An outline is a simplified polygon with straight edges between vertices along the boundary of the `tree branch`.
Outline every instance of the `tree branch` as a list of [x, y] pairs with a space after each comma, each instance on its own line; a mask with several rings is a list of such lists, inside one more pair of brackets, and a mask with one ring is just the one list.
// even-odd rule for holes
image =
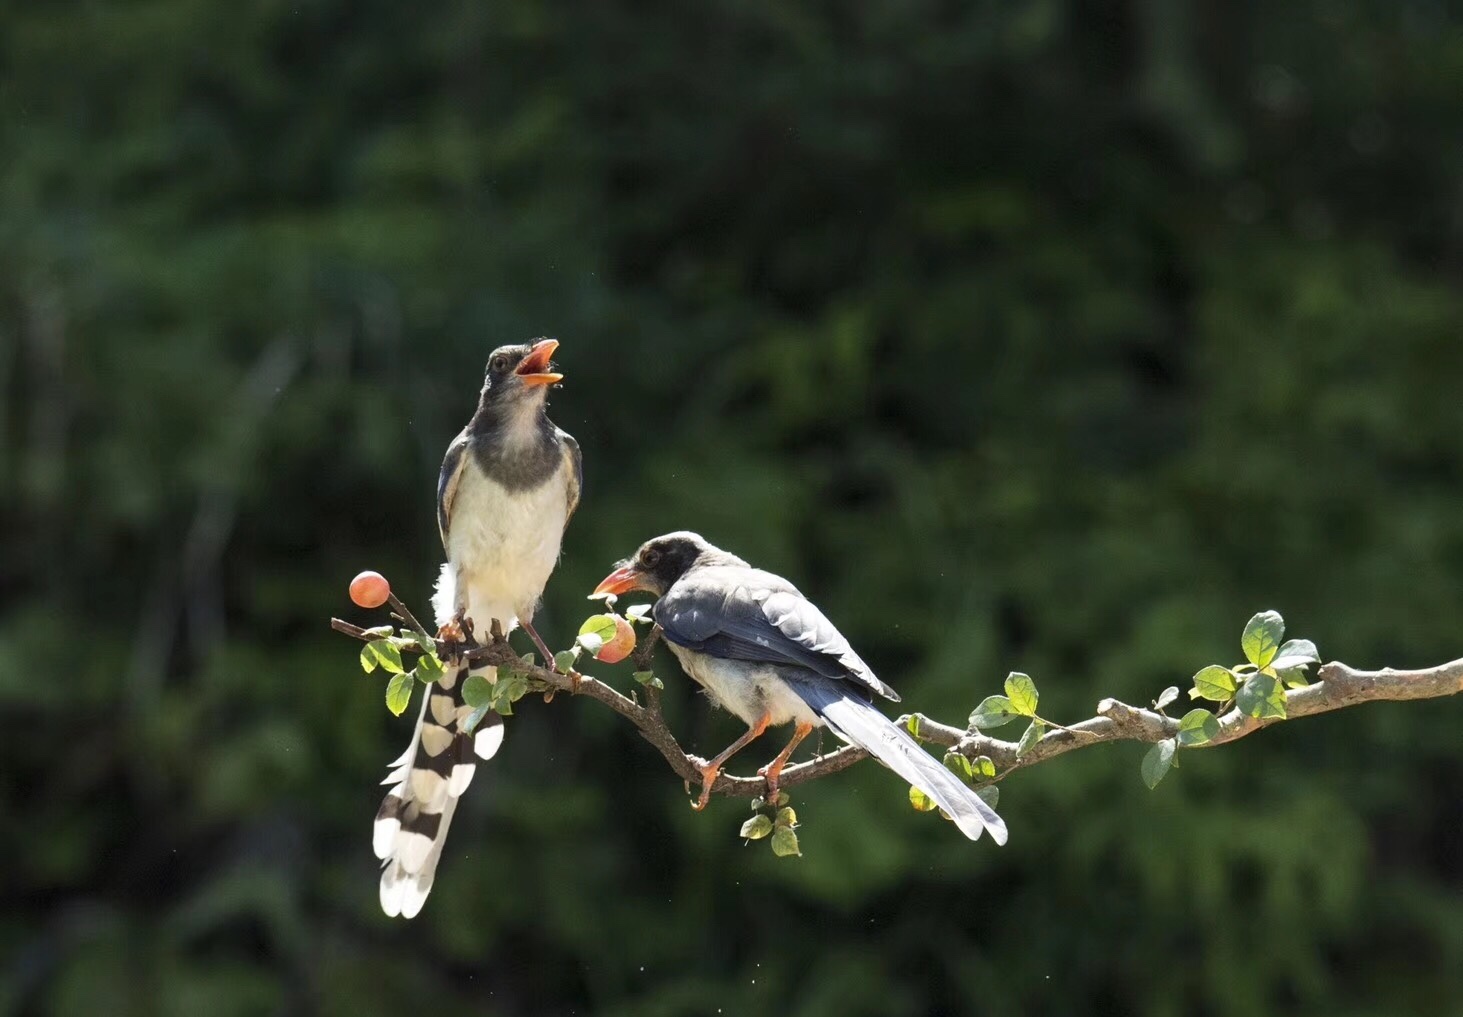
[[[917, 714], [920, 740], [956, 751], [969, 758], [988, 756], [996, 767], [996, 777], [976, 781], [977, 785], [998, 782], [1013, 772], [1079, 749], [1121, 741], [1157, 743], [1178, 735], [1179, 721], [1157, 711], [1128, 705], [1111, 698], [1100, 701], [1094, 718], [1049, 731], [1022, 753], [1017, 742], [996, 739], [978, 730], [954, 727]], [[700, 769], [707, 761], [684, 751], [662, 716], [659, 689], [644, 686], [644, 704], [591, 676], [577, 673], [569, 675], [524, 660], [505, 639], [494, 639], [468, 652], [470, 662], [507, 668], [526, 675], [533, 690], [571, 693], [593, 699], [629, 721], [688, 785], [700, 782]], [[1430, 669], [1362, 671], [1336, 661], [1320, 666], [1316, 683], [1285, 692], [1287, 721], [1370, 702], [1438, 698], [1463, 693], [1463, 662], [1462, 658]], [[846, 744], [832, 752], [783, 769], [778, 786], [786, 789], [840, 772], [868, 757], [866, 750]], [[1230, 743], [1278, 722], [1283, 718], [1256, 719], [1233, 707], [1218, 718], [1218, 735], [1192, 748], [1206, 748]], [[740, 777], [721, 773], [712, 788], [713, 794], [750, 798], [764, 793], [767, 784], [761, 777]], [[647, 671], [660, 633], [658, 625], [639, 643], [632, 658], [638, 671]], [[366, 630], [334, 618], [332, 628], [362, 640], [374, 638]]]
[[[1283, 720], [1291, 720], [1370, 702], [1439, 698], [1463, 692], [1463, 658], [1429, 669], [1406, 671], [1387, 669], [1363, 672], [1338, 661], [1321, 665], [1317, 682], [1286, 692], [1286, 718], [1257, 719], [1232, 708], [1219, 718], [1219, 732], [1212, 740], [1191, 747], [1208, 748], [1230, 743]], [[984, 754], [996, 764], [998, 780], [1013, 772], [1080, 748], [1120, 741], [1156, 743], [1176, 736], [1180, 722], [1155, 711], [1131, 706], [1114, 699], [1101, 700], [1094, 718], [1045, 734], [1037, 743], [1018, 755], [1017, 743], [993, 738], [978, 731], [963, 731], [922, 719], [920, 735], [929, 741], [952, 748], [971, 759]]]

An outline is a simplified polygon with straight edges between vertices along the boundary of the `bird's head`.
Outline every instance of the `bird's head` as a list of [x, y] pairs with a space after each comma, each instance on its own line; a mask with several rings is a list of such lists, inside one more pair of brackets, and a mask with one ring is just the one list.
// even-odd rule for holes
[[506, 407], [510, 405], [542, 405], [549, 388], [561, 381], [564, 375], [552, 371], [550, 361], [559, 344], [555, 339], [541, 339], [531, 344], [504, 346], [494, 350], [488, 361], [482, 393], [482, 403]]
[[654, 538], [643, 544], [632, 558], [620, 562], [614, 571], [601, 582], [591, 596], [617, 595], [639, 590], [661, 596], [696, 563], [724, 554], [698, 534], [687, 531], [679, 531]]

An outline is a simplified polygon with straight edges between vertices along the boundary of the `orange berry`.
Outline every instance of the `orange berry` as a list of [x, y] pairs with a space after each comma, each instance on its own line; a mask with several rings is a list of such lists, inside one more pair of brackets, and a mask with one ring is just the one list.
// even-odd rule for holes
[[380, 574], [373, 571], [364, 571], [355, 577], [350, 584], [349, 591], [351, 600], [359, 607], [373, 609], [382, 606], [387, 600], [390, 593], [389, 582]]
[[632, 625], [625, 618], [615, 615], [616, 632], [614, 637], [603, 644], [595, 655], [598, 660], [611, 664], [619, 662], [629, 656], [636, 644], [636, 636]]

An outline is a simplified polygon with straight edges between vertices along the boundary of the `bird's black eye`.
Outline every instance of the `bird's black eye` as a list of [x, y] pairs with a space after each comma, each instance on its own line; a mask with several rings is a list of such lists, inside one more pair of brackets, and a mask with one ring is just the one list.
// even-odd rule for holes
[[492, 370], [497, 373], [505, 373], [508, 369], [508, 359], [506, 355], [500, 354], [492, 358], [490, 366]]
[[661, 558], [661, 552], [654, 549], [649, 549], [641, 554], [641, 566], [648, 569], [654, 568], [659, 562]]

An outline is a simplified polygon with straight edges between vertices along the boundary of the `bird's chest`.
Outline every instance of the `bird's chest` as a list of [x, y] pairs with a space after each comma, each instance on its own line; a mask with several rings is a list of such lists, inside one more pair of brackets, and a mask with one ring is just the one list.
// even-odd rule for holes
[[470, 463], [464, 470], [453, 503], [446, 550], [449, 561], [470, 598], [489, 601], [518, 611], [538, 600], [557, 560], [567, 514], [567, 481], [562, 469], [534, 488], [509, 490]]
[[793, 722], [822, 726], [823, 721], [806, 705], [778, 675], [775, 668], [764, 664], [727, 660], [669, 643], [684, 670], [705, 689], [708, 695], [716, 704], [734, 714], [750, 726], [767, 714], [773, 726]]

